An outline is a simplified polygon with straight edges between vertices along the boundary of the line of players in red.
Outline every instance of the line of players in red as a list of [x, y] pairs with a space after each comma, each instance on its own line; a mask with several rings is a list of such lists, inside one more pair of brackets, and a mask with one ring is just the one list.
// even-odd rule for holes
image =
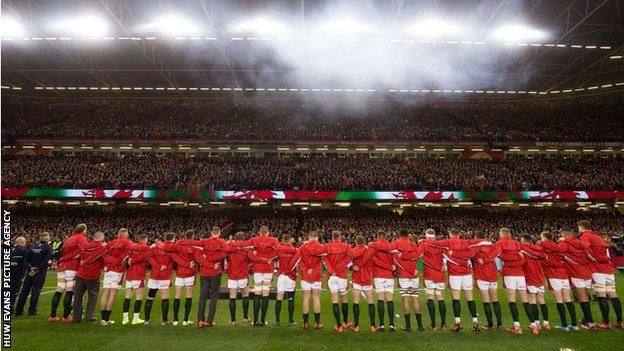
[[[275, 306], [275, 324], [280, 325], [282, 302], [286, 299], [288, 306], [288, 326], [294, 326], [294, 301], [296, 274], [300, 275], [300, 286], [303, 296], [303, 329], [322, 328], [320, 296], [322, 284], [322, 265], [326, 267], [336, 332], [348, 329], [359, 332], [361, 298], [366, 300], [372, 333], [386, 330], [385, 315], [387, 310], [389, 331], [395, 331], [394, 293], [396, 273], [405, 321], [402, 331], [411, 331], [411, 313], [415, 315], [418, 331], [424, 330], [419, 299], [418, 261], [422, 260], [427, 309], [430, 319], [428, 330], [447, 330], [445, 293], [447, 282], [451, 291], [454, 320], [451, 331], [462, 331], [460, 298], [463, 291], [474, 331], [503, 329], [501, 306], [498, 300], [498, 262], [513, 323], [506, 331], [522, 334], [516, 297], [521, 301], [533, 334], [539, 334], [542, 329], [550, 330], [548, 307], [544, 301], [545, 279], [554, 298], [560, 321], [554, 328], [564, 331], [624, 328], [621, 302], [617, 296], [607, 243], [591, 229], [589, 221], [579, 221], [579, 234], [563, 229], [557, 239], [552, 232], [543, 232], [538, 243], [532, 243], [531, 237], [523, 236], [520, 241], [512, 239], [509, 229], [502, 228], [495, 244], [486, 239], [484, 233], [477, 231], [472, 239], [461, 239], [457, 230], [449, 230], [449, 239], [437, 240], [434, 229], [425, 230], [425, 238], [415, 243], [407, 231], [402, 230], [396, 240], [389, 242], [381, 230], [374, 242], [367, 244], [362, 236], [358, 236], [354, 248], [342, 241], [340, 232], [332, 232], [332, 242], [324, 245], [318, 242], [318, 231], [311, 232], [306, 242], [296, 249], [287, 235], [281, 243], [269, 235], [269, 227], [262, 227], [258, 235], [248, 240], [238, 232], [230, 242], [223, 241], [219, 227], [212, 228], [211, 236], [197, 241], [191, 229], [177, 242], [173, 233], [167, 234], [164, 241], [148, 247], [146, 236], [140, 236], [137, 243], [132, 242], [126, 229], [119, 230], [117, 239], [104, 244], [102, 232], [95, 233], [91, 241], [86, 238], [87, 225], [81, 224], [64, 244], [57, 274], [57, 290], [53, 296], [50, 322], [79, 323], [83, 317], [82, 298], [88, 292], [86, 321], [94, 321], [93, 312], [99, 295], [102, 327], [114, 323], [110, 318], [115, 300], [125, 274], [125, 293], [122, 324], [149, 324], [153, 300], [160, 291], [163, 324], [180, 324], [181, 295], [185, 295], [182, 325], [193, 324], [189, 319], [197, 271], [201, 278], [198, 319], [199, 328], [213, 327], [222, 273], [226, 272], [229, 294], [230, 326], [236, 325], [237, 295], [242, 295], [243, 323], [249, 323], [249, 270], [253, 271], [253, 325], [265, 326], [274, 271], [277, 263], [277, 292]], [[482, 299], [487, 324], [480, 325], [472, 288], [475, 282]], [[593, 320], [589, 292], [591, 287], [594, 291], [603, 318], [597, 325]], [[176, 271], [174, 282], [173, 321], [169, 320], [169, 296], [174, 266]], [[143, 320], [140, 316], [148, 264], [151, 268]], [[349, 320], [348, 276], [351, 269], [352, 320]], [[582, 318], [578, 324], [572, 290], [582, 310]], [[615, 311], [617, 322], [609, 324], [610, 307]], [[57, 310], [63, 294], [63, 317], [57, 317]], [[133, 317], [129, 317], [130, 304], [133, 294], [135, 298]], [[311, 300], [315, 324], [310, 326], [309, 317]], [[102, 269], [104, 273], [102, 288], [99, 281]], [[440, 324], [435, 319], [439, 311]]]

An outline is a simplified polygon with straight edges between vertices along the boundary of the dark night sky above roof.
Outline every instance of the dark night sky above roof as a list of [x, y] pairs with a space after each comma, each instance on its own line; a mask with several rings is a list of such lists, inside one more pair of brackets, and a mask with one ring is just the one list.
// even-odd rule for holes
[[[47, 19], [67, 13], [70, 9], [95, 11], [113, 24], [111, 36], [134, 34], [133, 28], [149, 20], [154, 13], [165, 13], [173, 8], [180, 13], [189, 14], [218, 40], [211, 41], [169, 40], [138, 41], [118, 40], [106, 42], [74, 41], [2, 42], [2, 85], [30, 87], [41, 86], [146, 86], [158, 87], [181, 86], [191, 87], [200, 86], [268, 86], [284, 80], [286, 86], [312, 86], [317, 83], [312, 76], [295, 82], [290, 79], [293, 67], [279, 58], [275, 51], [260, 41], [232, 41], [227, 28], [232, 22], [261, 13], [275, 14], [297, 24], [316, 17], [332, 1], [257, 1], [210, 1], [206, 0], [170, 1], [121, 1], [117, 0], [87, 1], [6, 1], [2, 0], [2, 16], [14, 16], [28, 23], [41, 37], [47, 34], [40, 25]], [[490, 72], [472, 71], [469, 64], [464, 68], [466, 76], [501, 75], [496, 86], [470, 88], [484, 88], [551, 90], [618, 82], [624, 82], [624, 60], [614, 60], [609, 57], [624, 54], [624, 0], [537, 0], [515, 1], [511, 0], [415, 1], [408, 0], [382, 1], [367, 2], [368, 6], [375, 9], [375, 21], [391, 26], [418, 16], [432, 9], [444, 14], [458, 14], [476, 24], [482, 34], [511, 19], [528, 21], [533, 27], [544, 29], [551, 33], [550, 43], [609, 46], [609, 50], [536, 47], [518, 48], [516, 53], [508, 55], [504, 68]], [[454, 48], [446, 48], [443, 55], [454, 55]], [[419, 50], [439, 50], [422, 44]], [[356, 45], [389, 45], [385, 44], [361, 43]], [[415, 50], [407, 45], [398, 50]], [[462, 64], [457, 57], [452, 63]]]

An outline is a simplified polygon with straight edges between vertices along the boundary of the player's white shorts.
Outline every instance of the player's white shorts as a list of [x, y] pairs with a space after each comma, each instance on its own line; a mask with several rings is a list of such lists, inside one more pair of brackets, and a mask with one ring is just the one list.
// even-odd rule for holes
[[615, 284], [615, 278], [614, 274], [596, 273], [592, 273], [592, 277], [593, 281], [595, 284], [606, 285], [611, 285]]
[[286, 292], [291, 292], [295, 291], [296, 285], [296, 284], [295, 280], [292, 280], [289, 276], [284, 274], [280, 274], [278, 277], [277, 282], [277, 292], [281, 293]]
[[125, 288], [128, 289], [136, 289], [144, 287], [144, 280], [126, 280], [125, 284]]
[[152, 279], [150, 278], [147, 285], [149, 289], [167, 289], [170, 287], [170, 283], [171, 283], [169, 279], [165, 280], [158, 280]]
[[176, 276], [174, 283], [175, 286], [179, 286], [186, 287], [195, 285], [195, 276], [187, 277], [178, 277]]
[[228, 279], [227, 282], [227, 288], [230, 289], [242, 289], [247, 287], [248, 285], [248, 278], [244, 278], [242, 279]]
[[570, 290], [570, 283], [568, 279], [548, 278], [549, 287], [554, 291], [569, 290]]
[[592, 280], [590, 279], [585, 279], [570, 277], [570, 282], [572, 287], [577, 288], [587, 288], [587, 289], [591, 288], [592, 284]]
[[322, 282], [320, 281], [310, 282], [303, 280], [300, 281], [301, 287], [301, 289], [304, 291], [316, 290], [320, 290], [322, 286]]
[[338, 277], [336, 276], [331, 276], [328, 280], [328, 287], [331, 293], [338, 293], [342, 295], [343, 295], [347, 294], [348, 290], [348, 283], [347, 279]]
[[388, 278], [374, 278], [374, 286], [377, 293], [388, 292], [392, 293], [394, 290], [394, 283], [395, 285], [394, 279]]
[[503, 277], [504, 287], [505, 289], [512, 290], [522, 291], [526, 290], [526, 281], [524, 276], [505, 276]]
[[467, 291], [473, 289], [473, 278], [471, 274], [466, 275], [448, 275], [449, 285], [452, 290], [462, 290]]
[[527, 285], [527, 291], [532, 294], [543, 293], [545, 292], [545, 289], [543, 285], [539, 286], [529, 285]]
[[123, 277], [123, 273], [111, 271], [104, 272], [103, 288], [113, 289], [117, 289], [117, 290], [121, 288], [121, 284]]
[[487, 281], [479, 279], [476, 279], [477, 286], [479, 290], [485, 290], [494, 289], [498, 289], [498, 281], [493, 282], [491, 281]]
[[398, 278], [399, 287], [400, 295], [403, 297], [408, 296], [412, 296], [419, 297], [419, 278]]
[[352, 282], [352, 288], [357, 290], [364, 291], [368, 291], [372, 290], [373, 286], [371, 285], [364, 285], [364, 286], [357, 283]]
[[434, 291], [438, 291], [442, 292], [445, 290], [445, 286], [446, 286], [445, 282], [441, 282], [430, 280], [426, 280], [425, 278], [424, 282], [425, 288], [425, 292], [428, 294], [432, 294], [436, 292]]
[[272, 273], [254, 273], [253, 276], [254, 285], [258, 286], [265, 285], [270, 285], [273, 275]]
[[72, 270], [65, 270], [63, 271], [58, 271], [57, 274], [57, 279], [63, 279], [66, 281], [71, 281], [75, 280], [76, 275], [76, 271]]

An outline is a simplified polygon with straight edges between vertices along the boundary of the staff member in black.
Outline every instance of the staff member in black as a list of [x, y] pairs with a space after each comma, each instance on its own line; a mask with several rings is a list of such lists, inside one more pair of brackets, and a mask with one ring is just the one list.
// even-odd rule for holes
[[38, 301], [41, 291], [44, 285], [48, 266], [51, 260], [52, 254], [52, 248], [49, 243], [50, 237], [50, 233], [44, 232], [40, 235], [40, 241], [29, 248], [27, 252], [25, 260], [27, 268], [27, 275], [18, 299], [14, 315], [19, 316], [23, 314], [24, 307], [29, 294], [31, 294], [30, 303], [28, 311], [28, 316], [36, 315]]
[[11, 274], [10, 284], [11, 298], [10, 296], [11, 310], [13, 314], [15, 301], [19, 293], [24, 276], [26, 267], [25, 261], [26, 255], [28, 250], [26, 246], [26, 239], [21, 236], [16, 238], [11, 248], [10, 270]]

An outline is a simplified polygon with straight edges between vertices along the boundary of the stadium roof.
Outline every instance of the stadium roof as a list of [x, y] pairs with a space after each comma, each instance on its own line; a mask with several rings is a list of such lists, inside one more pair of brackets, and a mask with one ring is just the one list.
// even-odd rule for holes
[[[203, 0], [178, 2], [105, 0], [97, 1], [22, 1], [2, 0], [2, 16], [16, 19], [29, 28], [29, 34], [15, 37], [2, 36], [2, 86], [21, 87], [20, 92], [7, 88], [3, 93], [62, 96], [73, 96], [83, 86], [84, 94], [134, 96], [138, 95], [183, 96], [191, 91], [173, 88], [192, 88], [203, 95], [221, 94], [225, 91], [214, 87], [229, 88], [226, 93], [253, 94], [257, 88], [278, 90], [292, 88], [307, 91], [316, 88], [360, 88], [386, 92], [403, 89], [437, 89], [531, 91], [556, 92], [581, 88], [600, 87], [624, 82], [624, 4], [618, 0], [527, 0], [522, 2], [509, 0], [431, 1], [375, 1], [361, 7], [374, 9], [374, 21], [399, 32], [398, 24], [407, 22], [435, 6], [435, 12], [459, 16], [472, 24], [477, 40], [407, 40], [404, 34], [388, 37], [370, 36], [327, 38], [293, 37], [286, 39], [277, 35], [231, 32], [231, 24], [261, 13], [276, 14], [301, 27], [319, 17], [331, 1], [217, 1]], [[409, 86], [404, 82], [395, 86], [387, 82], [349, 86], [342, 81], [318, 81], [313, 73], [292, 72], [301, 69], [291, 60], [285, 60], [281, 50], [297, 50], [296, 58], [307, 53], [314, 41], [335, 41], [331, 45], [364, 47], [360, 57], [366, 57], [367, 48], [380, 47], [400, 51], [427, 52], [428, 57], [452, 57], [451, 66], [461, 67], [463, 79], [459, 83], [451, 78], [447, 87], [440, 79], [419, 80], [420, 86]], [[51, 18], [73, 13], [73, 9], [98, 14], [112, 27], [106, 36], [64, 36], [52, 33], [45, 25]], [[173, 5], [176, 12], [191, 16], [196, 25], [205, 29], [200, 35], [186, 34], [168, 36], [135, 30], [149, 21], [150, 16], [173, 11]], [[540, 41], [522, 40], [494, 42], [483, 39], [497, 27], [517, 18], [549, 33], [550, 38]], [[485, 70], [473, 61], [480, 49], [488, 55], [496, 50], [496, 68]], [[466, 83], [486, 81], [484, 87]], [[290, 41], [299, 42], [284, 47]]]

